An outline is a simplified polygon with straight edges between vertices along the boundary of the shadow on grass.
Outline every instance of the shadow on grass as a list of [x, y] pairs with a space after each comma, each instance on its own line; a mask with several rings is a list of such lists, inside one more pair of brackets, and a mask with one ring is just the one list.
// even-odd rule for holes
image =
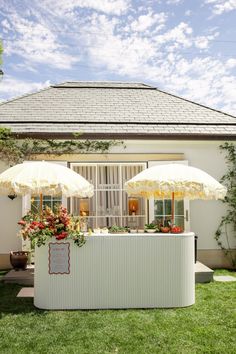
[[46, 311], [38, 309], [34, 306], [33, 302], [33, 298], [18, 298], [17, 295], [23, 286], [18, 284], [5, 284], [1, 282], [0, 283], [0, 319], [5, 314], [9, 313], [14, 314], [21, 314], [28, 313], [37, 314], [37, 316], [41, 314], [44, 314]]

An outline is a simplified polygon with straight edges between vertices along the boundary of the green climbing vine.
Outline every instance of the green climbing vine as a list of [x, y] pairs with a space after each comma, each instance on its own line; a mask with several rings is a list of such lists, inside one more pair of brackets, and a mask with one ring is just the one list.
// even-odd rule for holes
[[[215, 238], [218, 244], [225, 253], [226, 255], [230, 257], [231, 264], [235, 269], [236, 263], [236, 256], [233, 255], [232, 248], [230, 244], [229, 235], [229, 230], [234, 233], [234, 236], [236, 236], [236, 144], [226, 142], [220, 146], [220, 150], [225, 153], [226, 164], [228, 168], [226, 172], [221, 179], [221, 183], [222, 183], [227, 187], [228, 191], [226, 196], [223, 201], [227, 206], [227, 214], [223, 216], [217, 230], [215, 234]], [[223, 244], [222, 238], [223, 234], [225, 237], [225, 241]]]
[[123, 145], [123, 141], [113, 140], [81, 140], [81, 134], [74, 134], [74, 139], [68, 140], [43, 139], [21, 138], [12, 133], [10, 129], [4, 127], [0, 127], [0, 159], [9, 165], [14, 165], [23, 161], [33, 159], [39, 154], [48, 154], [54, 156], [60, 156], [64, 154], [73, 154], [92, 153], [96, 152], [105, 153], [109, 151], [114, 146]]

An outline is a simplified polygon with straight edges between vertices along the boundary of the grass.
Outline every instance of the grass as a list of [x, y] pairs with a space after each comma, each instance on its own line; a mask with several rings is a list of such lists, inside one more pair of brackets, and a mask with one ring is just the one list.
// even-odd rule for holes
[[0, 270], [0, 280], [1, 282], [1, 278], [10, 270]]
[[221, 269], [218, 269], [214, 270], [214, 275], [227, 275], [236, 277], [236, 272], [232, 270]]
[[[187, 308], [175, 309], [124, 310], [76, 311], [45, 311], [36, 309], [31, 298], [15, 298], [21, 286], [13, 284], [0, 284], [0, 353], [55, 353], [102, 354], [115, 353], [134, 354], [175, 353], [182, 354], [203, 353], [226, 354], [235, 353], [236, 343], [236, 323], [235, 304], [236, 282], [225, 283], [216, 282], [207, 284], [197, 284], [196, 289], [196, 305]], [[226, 271], [227, 274], [232, 275], [232, 273]]]

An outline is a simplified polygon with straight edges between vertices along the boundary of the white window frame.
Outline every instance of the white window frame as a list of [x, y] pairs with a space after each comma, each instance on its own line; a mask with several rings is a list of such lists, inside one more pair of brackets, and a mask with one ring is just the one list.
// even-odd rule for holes
[[[189, 200], [186, 198], [184, 198], [184, 219], [185, 231], [188, 232], [190, 231], [190, 209]], [[157, 166], [155, 165], [174, 164], [179, 164], [188, 165], [188, 161], [186, 160], [173, 161], [167, 160], [169, 161], [148, 161], [148, 167]], [[152, 199], [149, 199], [149, 223], [151, 223], [154, 219], [154, 198], [150, 198]]]
[[[124, 166], [131, 165], [129, 166], [143, 165], [145, 170], [147, 167], [147, 161], [141, 161], [131, 162], [127, 161], [123, 162], [118, 161], [116, 162], [103, 162], [98, 161], [96, 162], [76, 162], [70, 163], [70, 168], [74, 171], [73, 167], [76, 166], [95, 166], [96, 168], [96, 186], [98, 185], [98, 181], [97, 166], [120, 166], [118, 167]], [[90, 216], [87, 218], [94, 218], [96, 221], [96, 225], [99, 218], [109, 217], [113, 217], [110, 215], [101, 216], [97, 214], [98, 208], [98, 200], [96, 197], [96, 213], [94, 216]], [[146, 223], [147, 221], [148, 215], [147, 204], [148, 203], [144, 202], [145, 221], [143, 222]], [[123, 211], [121, 207], [120, 210], [120, 215], [118, 216], [122, 221], [131, 216], [125, 215], [123, 215]], [[120, 179], [119, 184], [120, 188], [116, 190], [121, 192], [123, 191], [122, 186], [123, 182], [121, 179], [121, 169], [119, 169]], [[120, 193], [120, 196], [119, 205], [122, 205], [122, 193]], [[70, 209], [72, 212], [72, 199], [71, 197], [70, 204]], [[95, 191], [99, 191], [101, 189], [95, 189]], [[113, 189], [109, 189], [110, 192]]]

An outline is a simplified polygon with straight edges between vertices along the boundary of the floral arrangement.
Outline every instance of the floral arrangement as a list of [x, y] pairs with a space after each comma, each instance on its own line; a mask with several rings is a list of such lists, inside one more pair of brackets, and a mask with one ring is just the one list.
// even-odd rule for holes
[[84, 237], [84, 233], [80, 231], [80, 219], [76, 218], [69, 214], [66, 208], [59, 206], [54, 213], [48, 206], [42, 211], [42, 215], [30, 211], [17, 223], [21, 226], [20, 235], [24, 240], [28, 239], [31, 240], [33, 247], [35, 244], [38, 246], [44, 245], [49, 238], [54, 237], [57, 239], [55, 240], [73, 239], [75, 243], [80, 247], [86, 242]]

